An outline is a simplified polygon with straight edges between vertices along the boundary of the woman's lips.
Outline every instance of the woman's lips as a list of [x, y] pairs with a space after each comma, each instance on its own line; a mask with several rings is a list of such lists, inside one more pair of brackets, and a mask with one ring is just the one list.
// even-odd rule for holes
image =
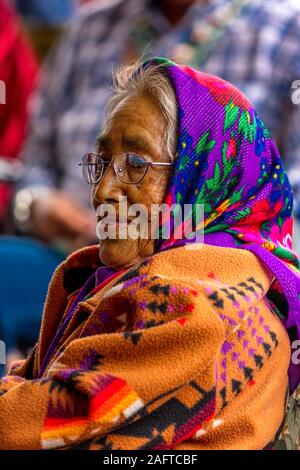
[[107, 225], [127, 225], [132, 221], [128, 220], [124, 220], [112, 219], [103, 218], [103, 219], [98, 220], [98, 224], [101, 224], [102, 226]]
[[113, 238], [117, 237], [118, 232], [124, 236], [122, 238], [127, 235], [127, 232], [128, 226], [131, 221], [126, 220], [110, 219], [104, 217], [98, 221], [96, 229], [96, 232], [99, 238], [101, 239], [101, 238], [100, 234], [107, 233], [107, 232], [112, 230], [111, 235]]

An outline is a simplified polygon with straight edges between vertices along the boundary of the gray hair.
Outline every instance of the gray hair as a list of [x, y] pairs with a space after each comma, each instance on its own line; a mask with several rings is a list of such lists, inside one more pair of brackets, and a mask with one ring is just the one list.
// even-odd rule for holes
[[167, 150], [171, 159], [174, 161], [177, 143], [177, 116], [178, 112], [176, 96], [173, 87], [169, 78], [163, 73], [162, 68], [155, 64], [151, 64], [144, 68], [140, 66], [140, 62], [133, 65], [124, 65], [118, 70], [114, 76], [113, 85], [113, 94], [108, 103], [107, 122], [109, 122], [113, 115], [117, 110], [121, 104], [131, 97], [146, 95], [154, 99], [160, 108], [162, 113], [166, 120], [167, 125], [165, 138]]

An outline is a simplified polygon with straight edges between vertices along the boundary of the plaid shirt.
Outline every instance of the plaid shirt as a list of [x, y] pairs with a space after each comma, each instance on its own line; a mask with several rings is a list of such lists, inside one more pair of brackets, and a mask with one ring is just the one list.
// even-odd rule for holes
[[[112, 73], [128, 55], [128, 50], [138, 55], [142, 52], [153, 55], [167, 56], [176, 59], [179, 55], [181, 61], [223, 78], [235, 84], [251, 99], [261, 117], [279, 144], [284, 160], [295, 180], [300, 177], [300, 105], [293, 104], [291, 98], [292, 82], [300, 78], [300, 7], [297, 0], [257, 0], [245, 1], [211, 0], [208, 5], [193, 4], [179, 24], [173, 27], [150, 0], [107, 0], [82, 8], [70, 24], [56, 51], [48, 59], [38, 91], [31, 103], [31, 128], [23, 152], [23, 157], [28, 167], [22, 185], [42, 185], [53, 186], [63, 189], [80, 202], [90, 206], [89, 187], [84, 183], [77, 164], [82, 154], [94, 149], [96, 136], [104, 120], [106, 103], [109, 97]], [[203, 32], [206, 24], [213, 24], [223, 8], [237, 4], [232, 17], [225, 25], [214, 32], [210, 41], [203, 41]]]

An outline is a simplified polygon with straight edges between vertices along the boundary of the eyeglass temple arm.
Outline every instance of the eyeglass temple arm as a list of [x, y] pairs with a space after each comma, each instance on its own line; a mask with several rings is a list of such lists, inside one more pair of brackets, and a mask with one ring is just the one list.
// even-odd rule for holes
[[150, 165], [159, 166], [169, 166], [173, 164], [173, 162], [149, 162]]
[[[92, 165], [96, 166], [98, 164], [94, 163], [90, 163], [92, 162], [88, 163], [88, 165]], [[103, 164], [108, 164], [111, 162], [106, 161], [102, 161]], [[78, 166], [82, 166], [83, 164], [83, 162], [79, 162], [78, 165]]]
[[[96, 163], [88, 163], [88, 165], [92, 165], [96, 166]], [[80, 162], [79, 161], [78, 166], [82, 166], [83, 164], [84, 163]]]
[[[149, 162], [148, 161], [149, 165], [160, 166], [169, 166], [173, 164], [173, 162]], [[82, 166], [83, 164], [84, 163], [80, 162], [79, 161], [78, 166]], [[96, 165], [96, 163], [89, 163], [89, 165]], [[106, 161], [102, 162], [105, 164], [105, 163], [107, 164], [110, 162], [104, 162]]]

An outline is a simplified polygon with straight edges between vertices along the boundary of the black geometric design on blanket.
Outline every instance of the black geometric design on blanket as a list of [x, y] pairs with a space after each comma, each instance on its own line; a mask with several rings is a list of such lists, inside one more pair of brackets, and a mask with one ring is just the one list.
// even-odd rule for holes
[[117, 280], [115, 284], [113, 285], [118, 285], [118, 284], [134, 278], [137, 277], [139, 277], [141, 274], [142, 269], [148, 265], [149, 265], [150, 261], [150, 259], [145, 259], [147, 260], [142, 261], [139, 265], [132, 269], [131, 269], [126, 273], [119, 278]]
[[[261, 314], [257, 304], [263, 293], [263, 286], [252, 277], [250, 277], [235, 286], [216, 286], [206, 289], [208, 299], [217, 310], [219, 316], [224, 323], [226, 334], [226, 339], [222, 345], [219, 363], [219, 381], [218, 392], [223, 408], [229, 403], [232, 397], [238, 395], [246, 385], [254, 386], [256, 372], [262, 368], [265, 362], [272, 354], [278, 345], [277, 335], [272, 331]], [[226, 307], [226, 299], [230, 302], [230, 306]]]

